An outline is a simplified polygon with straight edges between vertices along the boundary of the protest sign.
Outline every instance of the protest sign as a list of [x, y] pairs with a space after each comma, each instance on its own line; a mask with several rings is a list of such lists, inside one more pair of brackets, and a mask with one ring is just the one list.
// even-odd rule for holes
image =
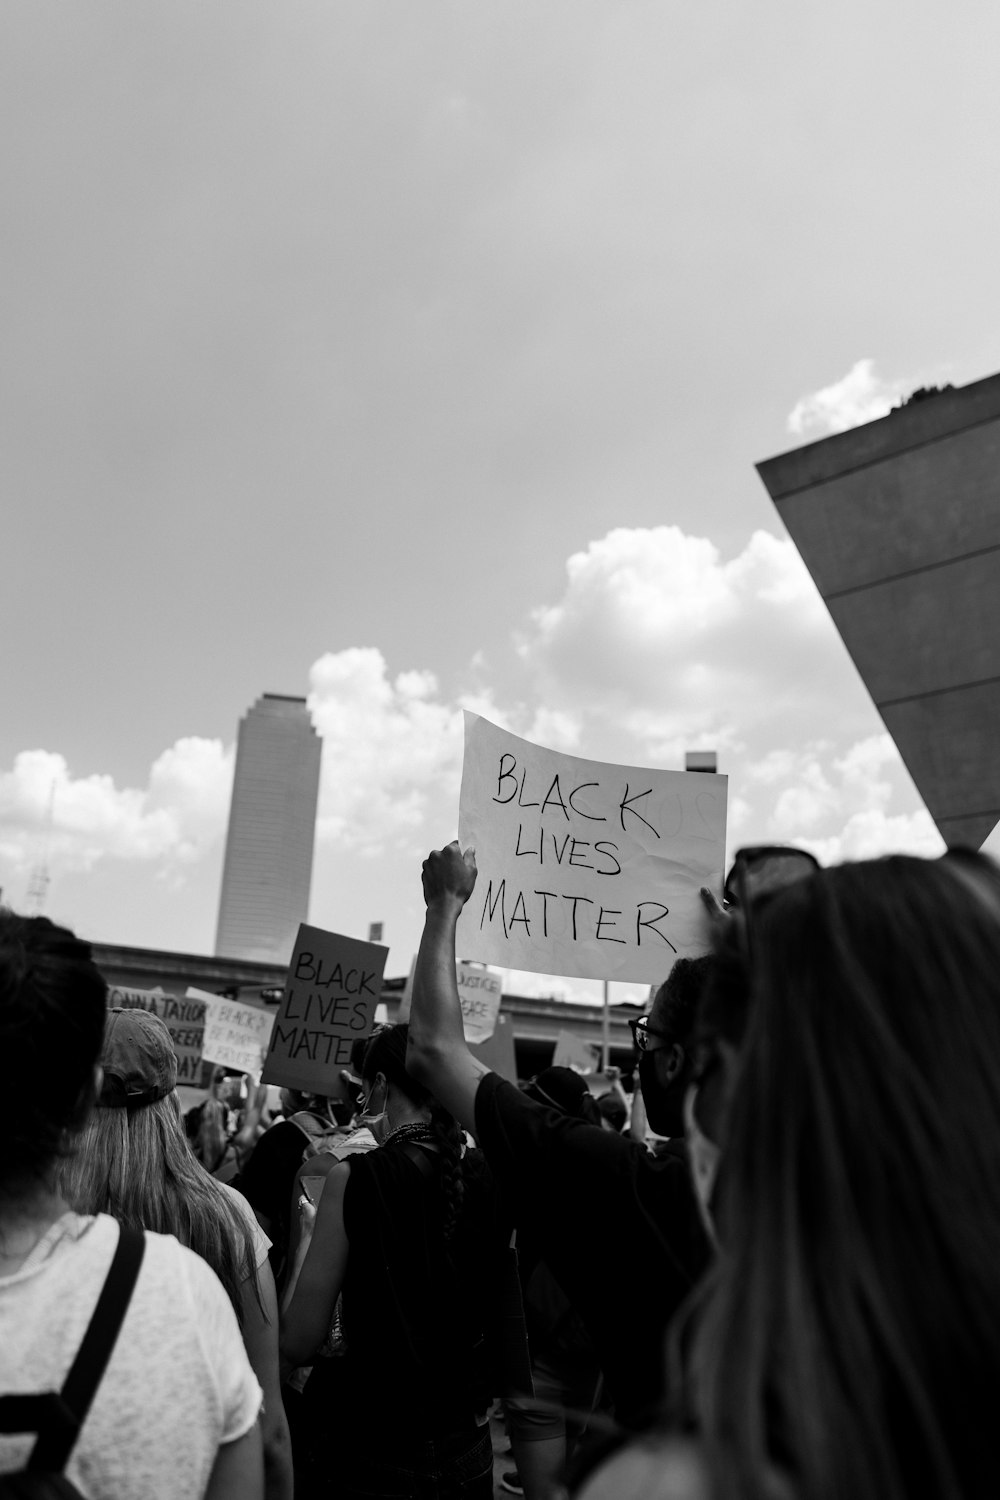
[[502, 967], [596, 979], [661, 982], [678, 956], [695, 956], [707, 950], [707, 933], [699, 888], [720, 889], [724, 862], [727, 780], [723, 776], [610, 765], [547, 750], [503, 731], [479, 716], [466, 711], [464, 760], [459, 819], [459, 843], [474, 847], [480, 876], [457, 926], [459, 952]]
[[457, 965], [457, 984], [463, 1019], [463, 1027], [466, 1041], [472, 1044], [479, 1044], [489, 1039], [494, 1033], [500, 1008], [502, 984], [501, 977], [482, 966], [463, 962]]
[[388, 950], [383, 947], [302, 924], [298, 933], [282, 1001], [273, 1028], [261, 1080], [332, 1097], [346, 1097], [348, 1092], [340, 1077], [341, 1070], [350, 1066], [352, 1043], [371, 1032]]
[[145, 1009], [158, 1016], [166, 1025], [178, 1063], [178, 1083], [197, 1087], [200, 1083], [205, 1010], [203, 1000], [182, 999], [164, 992], [159, 986], [150, 991], [113, 985], [108, 992], [108, 1007]]
[[593, 1074], [596, 1068], [600, 1049], [580, 1039], [572, 1032], [562, 1030], [558, 1032], [551, 1066], [567, 1067], [581, 1074]]
[[516, 1083], [518, 1079], [513, 1031], [510, 1016], [499, 1014], [493, 1034], [481, 1043], [470, 1043], [470, 1051], [485, 1067], [511, 1082]]
[[205, 1002], [205, 1018], [202, 1056], [204, 1061], [239, 1070], [258, 1081], [274, 1021], [274, 1013], [193, 988], [188, 987], [185, 998]]

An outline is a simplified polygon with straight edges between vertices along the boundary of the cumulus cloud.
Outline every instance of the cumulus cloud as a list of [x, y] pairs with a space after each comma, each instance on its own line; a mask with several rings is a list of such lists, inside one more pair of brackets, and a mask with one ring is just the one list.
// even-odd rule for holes
[[[453, 831], [461, 773], [463, 705], [538, 743], [594, 759], [680, 767], [685, 749], [715, 748], [730, 779], [730, 845], [766, 840], [806, 842], [826, 862], [902, 848], [936, 853], [941, 843], [875, 713], [793, 544], [759, 530], [730, 558], [707, 539], [668, 526], [613, 530], [568, 559], [562, 595], [534, 611], [515, 642], [517, 674], [501, 696], [483, 660], [469, 665], [477, 690], [449, 693], [431, 671], [411, 664], [394, 673], [378, 648], [357, 646], [319, 656], [310, 670], [309, 706], [324, 747], [318, 828], [318, 881], [333, 902], [350, 866], [338, 857], [363, 857], [369, 883], [385, 870], [385, 892], [414, 855]], [[145, 787], [119, 786], [110, 775], [75, 776], [63, 755], [26, 750], [0, 778], [0, 878], [29, 871], [45, 853], [54, 871], [90, 871], [100, 859], [138, 862], [176, 881], [219, 845], [226, 825], [234, 752], [217, 740], [185, 738], [164, 751], [152, 765]], [[410, 881], [406, 920], [419, 921], [419, 886]], [[553, 981], [545, 976], [534, 992], [552, 993]]]
[[408, 845], [423, 824], [429, 797], [438, 790], [458, 790], [462, 753], [462, 715], [457, 705], [442, 701], [434, 673], [409, 669], [391, 678], [382, 652], [370, 647], [325, 654], [311, 666], [309, 706], [324, 747], [318, 840], [372, 855], [389, 846]]
[[726, 560], [714, 544], [671, 527], [614, 530], [568, 560], [563, 596], [536, 611], [518, 646], [539, 698], [573, 725], [574, 741], [586, 754], [680, 767], [685, 749], [714, 747], [730, 780], [730, 846], [751, 841], [805, 842], [826, 862], [902, 849], [919, 853], [939, 853], [942, 842], [880, 722], [793, 543], [758, 530], [739, 553]]
[[[747, 770], [746, 779], [750, 801], [756, 800], [759, 823], [766, 835], [778, 842], [795, 842], [811, 849], [823, 864], [869, 858], [891, 851], [935, 857], [945, 846], [927, 810], [912, 805], [916, 799], [891, 736], [884, 733], [867, 737], [839, 752], [831, 741], [816, 742], [800, 748], [775, 751]], [[899, 811], [898, 804], [910, 802], [910, 808]]]
[[792, 434], [812, 439], [843, 431], [884, 416], [919, 382], [885, 378], [876, 374], [873, 359], [866, 358], [857, 361], [841, 380], [799, 399], [787, 419], [787, 427]]
[[567, 560], [565, 589], [559, 601], [538, 609], [518, 645], [521, 657], [548, 712], [559, 711], [576, 721], [576, 742], [581, 740], [581, 723], [615, 754], [626, 745], [659, 763], [682, 764], [684, 748], [740, 749], [761, 730], [784, 744], [791, 728], [811, 724], [811, 733], [831, 710], [831, 697], [845, 681], [858, 697], [856, 677], [819, 596], [792, 543], [757, 530], [740, 553], [726, 561], [712, 542], [669, 526], [614, 530]]
[[190, 737], [179, 740], [153, 763], [147, 788], [119, 787], [109, 775], [74, 776], [63, 755], [39, 749], [18, 753], [10, 770], [0, 773], [0, 816], [3, 826], [0, 854], [16, 874], [45, 861], [58, 871], [88, 871], [103, 857], [173, 865], [194, 862], [224, 832], [232, 777], [233, 754], [218, 741]]

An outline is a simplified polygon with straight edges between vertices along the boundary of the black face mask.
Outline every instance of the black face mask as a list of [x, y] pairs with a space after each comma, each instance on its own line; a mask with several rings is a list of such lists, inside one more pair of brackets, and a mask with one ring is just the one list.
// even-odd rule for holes
[[654, 1051], [641, 1054], [639, 1061], [639, 1081], [649, 1126], [657, 1134], [671, 1137], [683, 1134], [683, 1118], [682, 1114], [683, 1092], [672, 1083], [664, 1087], [658, 1079]]

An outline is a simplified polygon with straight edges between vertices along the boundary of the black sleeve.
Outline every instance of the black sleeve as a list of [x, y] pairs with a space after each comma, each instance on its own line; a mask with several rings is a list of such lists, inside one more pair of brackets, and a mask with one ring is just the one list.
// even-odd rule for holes
[[592, 1215], [596, 1195], [609, 1203], [619, 1192], [629, 1195], [643, 1147], [629, 1139], [541, 1105], [493, 1072], [483, 1077], [476, 1095], [476, 1134], [490, 1168], [504, 1195], [535, 1232], [551, 1220], [564, 1220], [566, 1214], [585, 1223]]

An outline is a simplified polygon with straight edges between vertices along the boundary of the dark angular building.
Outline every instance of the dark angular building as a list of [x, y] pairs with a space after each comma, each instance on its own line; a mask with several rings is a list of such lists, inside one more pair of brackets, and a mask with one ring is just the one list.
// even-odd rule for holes
[[758, 464], [758, 470], [945, 842], [979, 847], [1000, 820], [1000, 374], [964, 387], [917, 395], [884, 418]]

